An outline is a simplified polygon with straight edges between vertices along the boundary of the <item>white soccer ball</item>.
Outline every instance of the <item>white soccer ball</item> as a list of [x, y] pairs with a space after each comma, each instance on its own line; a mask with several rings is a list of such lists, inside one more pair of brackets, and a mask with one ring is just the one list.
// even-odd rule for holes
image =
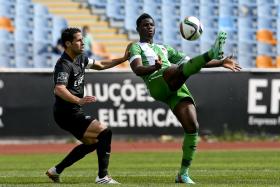
[[189, 17], [185, 17], [185, 18], [180, 24], [180, 32], [183, 38], [187, 40], [196, 40], [202, 35], [203, 31], [203, 27], [199, 19], [193, 16], [187, 16]]

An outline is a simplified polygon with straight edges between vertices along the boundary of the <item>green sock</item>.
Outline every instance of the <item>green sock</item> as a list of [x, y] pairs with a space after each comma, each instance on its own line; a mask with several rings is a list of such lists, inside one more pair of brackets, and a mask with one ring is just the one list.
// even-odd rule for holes
[[188, 174], [188, 169], [194, 156], [194, 154], [196, 150], [197, 143], [198, 137], [198, 133], [190, 134], [184, 133], [184, 139], [182, 148], [183, 152], [183, 156], [180, 170], [180, 174]]
[[196, 73], [199, 72], [202, 67], [211, 60], [213, 60], [210, 57], [209, 52], [207, 52], [203, 54], [195, 57], [191, 59], [187, 62], [182, 64], [183, 72], [183, 74], [187, 77]]

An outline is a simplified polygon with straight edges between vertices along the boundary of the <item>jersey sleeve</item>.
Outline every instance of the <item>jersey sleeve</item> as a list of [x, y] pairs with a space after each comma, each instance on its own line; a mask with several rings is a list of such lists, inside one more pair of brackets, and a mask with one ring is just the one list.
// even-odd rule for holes
[[67, 85], [68, 84], [69, 76], [71, 72], [71, 70], [69, 66], [65, 63], [61, 62], [62, 63], [57, 63], [55, 67], [54, 74], [54, 82], [56, 86], [56, 84], [60, 84]]
[[184, 53], [180, 52], [168, 45], [165, 45], [165, 46], [167, 50], [168, 56], [168, 60], [171, 61], [169, 62], [173, 64], [177, 64], [180, 63], [184, 58], [185, 60], [186, 55]]
[[132, 60], [138, 59], [136, 58], [141, 58], [141, 50], [140, 46], [136, 43], [133, 43], [130, 48], [129, 50], [130, 54], [129, 61], [130, 63], [134, 61]]

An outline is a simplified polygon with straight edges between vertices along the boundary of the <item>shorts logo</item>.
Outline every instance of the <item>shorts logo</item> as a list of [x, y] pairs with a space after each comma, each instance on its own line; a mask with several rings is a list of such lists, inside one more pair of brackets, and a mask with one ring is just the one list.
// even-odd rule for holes
[[60, 72], [58, 73], [57, 82], [67, 82], [68, 77], [68, 73], [66, 72]]
[[89, 120], [90, 118], [91, 120], [91, 116], [85, 116], [85, 119]]

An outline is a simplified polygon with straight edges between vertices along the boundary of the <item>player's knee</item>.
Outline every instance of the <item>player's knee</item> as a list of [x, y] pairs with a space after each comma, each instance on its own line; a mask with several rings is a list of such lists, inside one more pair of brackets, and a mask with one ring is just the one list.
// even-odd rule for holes
[[95, 125], [95, 126], [97, 133], [101, 133], [103, 131], [108, 128], [107, 125], [104, 124], [99, 122], [99, 123]]
[[189, 60], [189, 61], [180, 65], [180, 67], [184, 73], [185, 76], [188, 77], [199, 72], [201, 69], [201, 67], [196, 65], [196, 64], [191, 61], [193, 60]]
[[197, 133], [199, 128], [199, 123], [197, 121], [193, 121], [191, 122], [187, 124], [189, 125], [184, 126], [184, 129], [185, 133], [191, 134], [196, 133]]
[[83, 138], [81, 141], [86, 145], [90, 145], [88, 146], [98, 143], [98, 139], [94, 138]]

